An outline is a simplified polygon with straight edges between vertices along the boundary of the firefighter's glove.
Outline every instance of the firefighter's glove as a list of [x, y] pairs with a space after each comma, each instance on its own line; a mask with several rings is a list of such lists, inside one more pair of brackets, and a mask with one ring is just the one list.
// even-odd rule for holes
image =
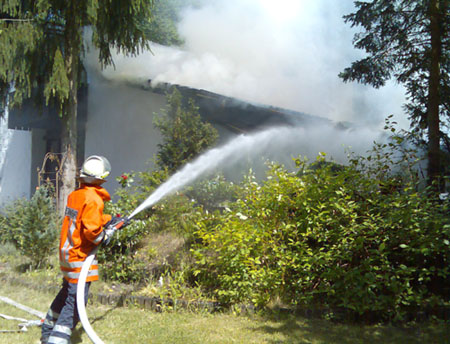
[[114, 233], [116, 230], [116, 228], [112, 226], [111, 226], [104, 229], [104, 237], [102, 243], [103, 245], [107, 245], [110, 243], [112, 236], [113, 238]]

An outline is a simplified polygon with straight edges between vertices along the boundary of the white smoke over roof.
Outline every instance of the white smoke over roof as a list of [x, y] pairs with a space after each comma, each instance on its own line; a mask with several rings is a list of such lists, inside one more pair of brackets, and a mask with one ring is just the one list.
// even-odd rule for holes
[[343, 22], [342, 15], [353, 12], [352, 1], [308, 0], [217, 0], [206, 1], [202, 7], [185, 9], [178, 27], [179, 33], [185, 41], [184, 47], [168, 47], [152, 44], [152, 53], [147, 52], [133, 58], [118, 55], [114, 57], [116, 69], [109, 67], [102, 72], [108, 79], [152, 79], [153, 83], [164, 82], [202, 89], [252, 102], [280, 107], [329, 118], [333, 120], [359, 122], [377, 125], [389, 114], [395, 114], [397, 120], [404, 126], [408, 126], [400, 106], [405, 101], [403, 88], [392, 83], [379, 90], [354, 83], [345, 84], [336, 75], [362, 54], [351, 46], [355, 31]]

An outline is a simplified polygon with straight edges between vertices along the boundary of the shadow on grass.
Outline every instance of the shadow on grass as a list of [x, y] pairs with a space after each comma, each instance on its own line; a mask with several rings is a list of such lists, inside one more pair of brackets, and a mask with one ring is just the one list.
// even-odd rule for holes
[[[75, 344], [82, 343], [82, 340], [81, 336], [84, 331], [84, 330], [81, 324], [75, 328], [72, 334], [71, 341], [72, 344]], [[90, 323], [92, 326], [95, 322], [103, 320], [106, 316], [107, 317], [109, 313], [113, 312], [114, 310], [118, 308], [118, 306], [114, 306], [106, 311], [101, 315], [97, 317], [95, 317]]]
[[276, 316], [271, 316], [266, 319], [265, 325], [255, 329], [255, 331], [261, 331], [272, 336], [282, 337], [284, 340], [269, 339], [268, 343], [276, 344], [285, 343], [307, 344], [315, 343], [313, 344], [325, 343], [330, 344], [334, 343], [339, 344], [370, 343], [411, 344], [420, 343], [441, 344], [450, 343], [450, 330], [449, 323], [440, 322], [440, 323], [417, 324], [406, 327], [396, 327], [388, 325], [365, 325], [336, 323], [329, 321], [318, 319], [309, 319], [291, 315], [280, 315]]

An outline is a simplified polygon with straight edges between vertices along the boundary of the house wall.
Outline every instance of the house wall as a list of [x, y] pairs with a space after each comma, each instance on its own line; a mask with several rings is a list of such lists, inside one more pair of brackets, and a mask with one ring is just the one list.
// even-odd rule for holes
[[0, 168], [0, 207], [12, 201], [21, 197], [30, 198], [30, 178], [31, 156], [31, 132], [29, 131], [8, 129], [8, 133], [9, 139], [4, 144], [5, 153], [3, 162]]
[[112, 193], [120, 185], [114, 180], [124, 172], [139, 171], [154, 167], [152, 160], [158, 149], [157, 144], [161, 142], [161, 136], [158, 130], [154, 128], [152, 121], [154, 112], [158, 112], [166, 106], [165, 96], [149, 92], [140, 88], [121, 84], [107, 82], [99, 79], [92, 79], [89, 86], [88, 107], [88, 116], [86, 124], [85, 157], [92, 155], [103, 155], [111, 162], [112, 172], [104, 186]]

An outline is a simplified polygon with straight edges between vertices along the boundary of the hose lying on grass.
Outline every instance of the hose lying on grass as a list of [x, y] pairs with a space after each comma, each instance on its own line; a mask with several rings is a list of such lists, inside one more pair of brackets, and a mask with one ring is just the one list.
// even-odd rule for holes
[[23, 305], [13, 300], [3, 296], [0, 296], [0, 301], [2, 301], [13, 306], [38, 317], [41, 320], [29, 320], [17, 317], [7, 316], [9, 315], [0, 314], [0, 317], [5, 318], [3, 319], [9, 320], [22, 321], [18, 325], [20, 329], [18, 330], [0, 330], [0, 333], [23, 332], [27, 331], [28, 327], [33, 326], [41, 326], [43, 321], [45, 317], [45, 314], [39, 311], [33, 309], [29, 307]]

